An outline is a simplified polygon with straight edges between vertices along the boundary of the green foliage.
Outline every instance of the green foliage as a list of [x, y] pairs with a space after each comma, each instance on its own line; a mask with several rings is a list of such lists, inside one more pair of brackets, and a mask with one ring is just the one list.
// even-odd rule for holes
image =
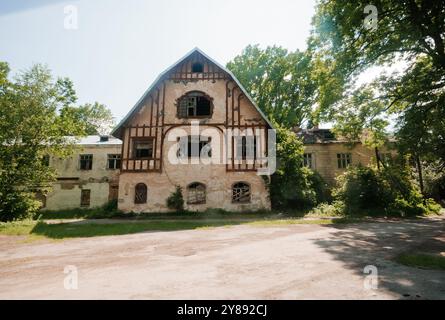
[[[277, 171], [271, 176], [269, 188], [272, 206], [275, 208], [304, 208], [313, 206], [324, 197], [324, 183], [319, 175], [302, 166], [303, 154], [303, 144], [293, 132], [276, 124], [277, 132]], [[321, 194], [316, 194], [318, 190]]]
[[365, 212], [372, 215], [395, 214], [402, 216], [413, 216], [439, 212], [440, 208], [431, 198], [424, 202], [422, 196], [410, 179], [408, 168], [398, 167], [386, 167], [380, 171], [370, 167], [356, 166], [358, 167], [351, 167], [342, 175], [337, 178], [337, 186], [333, 192], [334, 199], [343, 205], [343, 209], [346, 214], [356, 214], [360, 212]]
[[312, 69], [311, 58], [308, 53], [299, 51], [289, 52], [284, 48], [275, 46], [262, 49], [257, 45], [252, 46], [250, 45], [244, 49], [242, 53], [226, 65], [232, 71], [257, 103], [260, 109], [272, 119], [284, 126], [289, 127], [300, 126], [304, 121], [309, 119], [311, 114], [311, 107], [315, 100], [317, 86], [312, 77]]
[[172, 210], [177, 210], [175, 211], [179, 212], [184, 210], [184, 201], [182, 192], [182, 188], [180, 186], [176, 186], [175, 191], [168, 197], [166, 201], [167, 203], [167, 207]]
[[51, 154], [61, 157], [67, 156], [72, 150], [72, 142], [65, 137], [68, 133], [82, 134], [82, 131], [69, 119], [62, 119], [56, 111], [74, 102], [77, 98], [73, 95], [72, 84], [68, 79], [53, 80], [49, 71], [45, 66], [35, 65], [30, 69], [20, 73], [16, 76], [15, 81], [9, 81], [7, 77], [9, 70], [7, 64], [1, 62], [0, 67], [0, 220], [5, 221], [31, 216], [38, 210], [38, 204], [34, 199], [34, 193], [39, 192], [45, 194], [50, 190], [50, 184], [55, 178], [56, 172], [45, 164], [44, 157]]
[[[363, 11], [370, 1], [361, 0], [352, 2], [345, 0], [320, 0], [317, 7], [317, 13], [313, 20], [314, 31], [310, 40], [317, 55], [324, 61], [335, 61], [329, 74], [329, 78], [344, 84], [344, 93], [340, 99], [335, 100], [330, 104], [319, 104], [319, 113], [332, 121], [333, 116], [337, 122], [337, 130], [355, 137], [363, 131], [371, 131], [373, 143], [379, 144], [386, 125], [385, 121], [389, 115], [395, 120], [396, 128], [397, 145], [401, 153], [425, 157], [445, 163], [445, 87], [445, 7], [442, 1], [408, 1], [386, 0], [373, 3], [378, 11], [378, 23], [376, 29], [367, 29], [364, 22], [366, 15]], [[388, 66], [402, 61], [406, 67], [403, 72], [384, 75], [372, 83], [352, 91], [345, 90], [352, 88], [359, 74], [373, 66]]]
[[68, 106], [64, 107], [61, 111], [61, 118], [68, 118], [77, 123], [83, 128], [85, 134], [90, 135], [104, 135], [109, 134], [114, 125], [114, 120], [113, 116], [111, 112], [105, 105], [96, 102], [93, 104], [88, 103], [82, 106], [77, 107], [73, 106]]

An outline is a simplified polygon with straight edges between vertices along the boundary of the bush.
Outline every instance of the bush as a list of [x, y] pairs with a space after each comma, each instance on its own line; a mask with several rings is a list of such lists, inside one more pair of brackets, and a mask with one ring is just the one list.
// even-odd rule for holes
[[41, 205], [40, 201], [36, 200], [34, 194], [30, 192], [26, 192], [18, 190], [9, 190], [9, 192], [4, 192], [0, 191], [0, 221], [6, 222], [8, 221], [28, 219], [32, 219], [38, 211]]
[[337, 178], [337, 186], [333, 192], [334, 199], [343, 204], [343, 209], [346, 214], [358, 214], [364, 212], [371, 215], [382, 214], [396, 214], [402, 216], [413, 216], [439, 212], [440, 208], [432, 199], [425, 200], [416, 186], [410, 179], [408, 168], [400, 167], [390, 167], [384, 168], [380, 171], [370, 167], [356, 166], [358, 167], [351, 167], [342, 175]]
[[302, 166], [304, 148], [303, 144], [293, 132], [276, 124], [277, 142], [277, 167], [276, 171], [271, 177], [270, 181], [267, 181], [267, 186], [269, 190], [271, 202], [274, 209], [302, 209], [315, 206], [325, 196], [322, 190], [325, 184], [319, 175]]
[[180, 186], [176, 186], [176, 188], [174, 192], [168, 197], [166, 201], [167, 203], [167, 207], [170, 209], [175, 210], [179, 212], [184, 210], [184, 201], [182, 192], [182, 188]]

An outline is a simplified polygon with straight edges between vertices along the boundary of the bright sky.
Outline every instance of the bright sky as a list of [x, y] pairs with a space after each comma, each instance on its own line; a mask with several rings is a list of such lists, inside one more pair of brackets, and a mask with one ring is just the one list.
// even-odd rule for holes
[[[73, 1], [51, 0], [0, 0], [0, 60], [8, 62], [13, 72], [27, 68], [37, 62], [47, 64], [55, 76], [69, 77], [74, 83], [80, 103], [97, 101], [106, 104], [112, 111], [117, 120], [121, 119], [137, 101], [157, 75], [193, 48], [197, 46], [223, 65], [240, 53], [246, 45], [258, 43], [263, 47], [270, 45], [280, 45], [290, 50], [305, 49], [305, 41], [309, 34], [311, 19], [314, 13], [315, 0], [139, 0], [81, 0]], [[65, 29], [64, 22], [70, 23], [70, 5], [77, 9], [77, 29]]]

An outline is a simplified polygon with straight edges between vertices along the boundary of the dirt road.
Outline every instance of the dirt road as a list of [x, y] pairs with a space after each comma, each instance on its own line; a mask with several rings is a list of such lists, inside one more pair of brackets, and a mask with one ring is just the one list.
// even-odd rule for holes
[[[153, 232], [128, 235], [24, 243], [20, 237], [0, 236], [0, 299], [6, 299], [122, 299], [362, 299], [445, 299], [445, 272], [420, 269], [402, 266], [392, 260], [398, 253], [409, 250], [426, 250], [432, 247], [445, 251], [445, 220], [436, 221], [394, 222], [379, 222], [338, 225], [288, 225], [273, 227], [236, 226], [169, 232]], [[366, 275], [363, 271], [366, 265], [376, 266], [378, 273], [378, 289], [365, 289]], [[75, 273], [65, 274], [64, 269], [68, 265], [77, 267], [78, 290], [68, 290], [63, 287], [67, 276], [72, 277]]]

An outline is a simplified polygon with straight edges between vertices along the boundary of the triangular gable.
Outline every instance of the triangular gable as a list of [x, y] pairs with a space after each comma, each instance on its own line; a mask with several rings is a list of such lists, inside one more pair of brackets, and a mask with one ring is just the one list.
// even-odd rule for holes
[[116, 136], [124, 125], [141, 106], [143, 101], [147, 98], [151, 91], [157, 87], [164, 79], [167, 76], [172, 72], [175, 72], [175, 69], [182, 65], [188, 58], [195, 54], [201, 55], [203, 57], [213, 64], [223, 72], [227, 74], [238, 86], [246, 97], [252, 104], [270, 127], [273, 128], [272, 124], [258, 106], [238, 80], [233, 74], [232, 72], [211, 58], [198, 48], [196, 47], [160, 74], [154, 81], [134, 106], [112, 131], [111, 135]]

